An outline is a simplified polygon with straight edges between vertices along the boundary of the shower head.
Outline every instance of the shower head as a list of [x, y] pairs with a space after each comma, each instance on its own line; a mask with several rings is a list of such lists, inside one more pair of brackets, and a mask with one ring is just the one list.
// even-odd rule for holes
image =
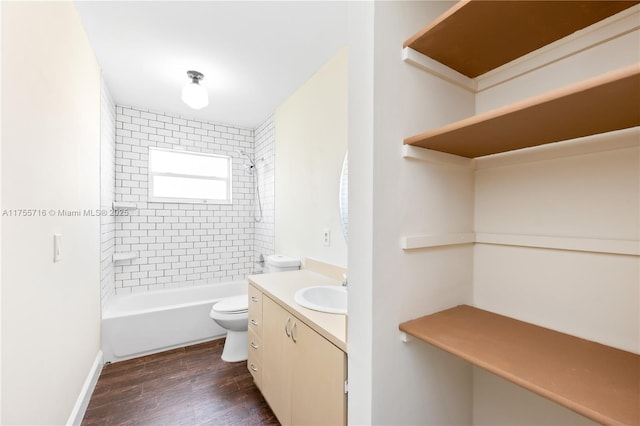
[[257, 161], [264, 161], [263, 157], [256, 159], [245, 152], [246, 151], [242, 148], [236, 150], [236, 152], [242, 156], [246, 157], [249, 162], [248, 164], [243, 164], [244, 169], [246, 174], [253, 176], [253, 181], [259, 214], [259, 216], [254, 216], [254, 220], [257, 222], [261, 222], [263, 219], [262, 206], [260, 197], [260, 193], [259, 178], [258, 173], [254, 174], [254, 170], [257, 171], [256, 164]]
[[241, 149], [237, 150], [237, 153], [247, 158], [252, 165], [255, 163], [253, 159], [250, 155], [246, 153], [244, 149]]
[[248, 164], [245, 164], [244, 167], [251, 173], [252, 169], [256, 167], [256, 163], [265, 159], [261, 158], [257, 159], [251, 156], [250, 154], [246, 153], [244, 149], [240, 148], [240, 149], [236, 150], [237, 153], [243, 156], [248, 160]]
[[241, 148], [237, 150], [238, 153], [243, 156], [248, 160], [248, 165], [247, 163], [243, 164], [243, 168], [244, 167], [247, 174], [253, 174], [253, 169], [255, 168], [256, 164], [255, 165], [255, 160]]

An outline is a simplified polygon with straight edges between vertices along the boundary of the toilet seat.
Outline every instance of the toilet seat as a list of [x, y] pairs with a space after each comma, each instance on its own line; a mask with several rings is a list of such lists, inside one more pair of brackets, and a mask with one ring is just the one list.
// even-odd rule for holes
[[212, 312], [214, 311], [218, 313], [225, 314], [239, 314], [243, 313], [248, 312], [248, 295], [242, 295], [240, 296], [235, 296], [226, 298], [214, 304], [212, 308]]

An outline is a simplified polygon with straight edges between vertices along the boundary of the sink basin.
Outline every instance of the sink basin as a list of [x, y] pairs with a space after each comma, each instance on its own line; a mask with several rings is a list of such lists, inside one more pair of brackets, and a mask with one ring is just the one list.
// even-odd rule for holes
[[322, 312], [341, 314], [347, 314], [347, 291], [346, 287], [335, 285], [329, 286], [317, 286], [307, 287], [299, 290], [295, 293], [294, 298], [295, 302], [306, 308]]

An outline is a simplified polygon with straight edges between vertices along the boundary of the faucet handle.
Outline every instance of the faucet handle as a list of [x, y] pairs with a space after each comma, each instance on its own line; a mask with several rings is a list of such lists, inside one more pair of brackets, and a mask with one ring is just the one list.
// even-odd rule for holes
[[346, 287], [348, 283], [347, 275], [345, 272], [343, 275], [343, 280], [341, 285], [345, 287]]

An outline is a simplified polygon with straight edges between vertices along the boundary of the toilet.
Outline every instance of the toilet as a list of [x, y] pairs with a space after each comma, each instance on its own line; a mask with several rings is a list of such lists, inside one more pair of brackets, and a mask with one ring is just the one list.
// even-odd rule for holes
[[[226, 339], [221, 359], [228, 362], [235, 362], [247, 360], [248, 354], [248, 294], [221, 299], [212, 306], [210, 313], [210, 317], [221, 327], [227, 330]], [[265, 264], [266, 262], [265, 272], [280, 272], [300, 269], [300, 259], [282, 255], [271, 255], [266, 257]]]
[[226, 339], [221, 358], [223, 361], [234, 362], [246, 360], [248, 355], [247, 348], [248, 310], [248, 295], [243, 295], [224, 298], [214, 304], [210, 312], [210, 317], [221, 327], [227, 330]]

